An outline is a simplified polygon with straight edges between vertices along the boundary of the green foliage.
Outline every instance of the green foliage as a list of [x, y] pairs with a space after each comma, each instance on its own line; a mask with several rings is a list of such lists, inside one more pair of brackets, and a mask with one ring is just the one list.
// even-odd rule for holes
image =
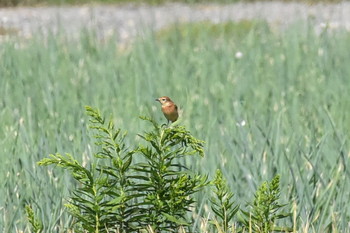
[[95, 144], [98, 146], [99, 150], [94, 156], [104, 161], [99, 161], [98, 165], [94, 166], [95, 170], [102, 175], [101, 184], [103, 188], [103, 193], [107, 196], [99, 199], [102, 201], [101, 206], [106, 205], [108, 211], [104, 212], [102, 218], [106, 220], [100, 224], [104, 229], [112, 229], [118, 226], [118, 229], [122, 232], [128, 232], [135, 228], [137, 225], [134, 218], [138, 215], [139, 209], [130, 203], [138, 196], [130, 192], [133, 186], [133, 182], [131, 176], [130, 166], [132, 162], [133, 156], [136, 153], [137, 149], [131, 149], [127, 147], [124, 141], [126, 133], [122, 133], [120, 129], [116, 129], [112, 120], [106, 122], [97, 110], [87, 106], [86, 109], [87, 113], [90, 117], [90, 128], [95, 130], [96, 132], [94, 136], [97, 140]]
[[145, 205], [143, 218], [147, 224], [151, 225], [156, 231], [176, 231], [177, 225], [189, 225], [190, 221], [186, 220], [186, 212], [189, 212], [194, 202], [192, 195], [207, 184], [207, 177], [196, 174], [192, 174], [181, 162], [181, 157], [196, 155], [204, 156], [204, 152], [202, 146], [203, 142], [195, 138], [182, 126], [160, 126], [154, 121], [148, 118], [145, 117], [141, 118], [148, 121], [153, 124], [154, 130], [139, 136], [143, 138], [149, 146], [141, 146], [140, 151], [146, 160], [146, 163], [140, 163], [136, 164], [134, 169], [142, 174], [136, 179], [145, 181], [135, 185], [146, 194], [144, 201], [140, 204]]
[[234, 224], [231, 222], [239, 209], [239, 206], [232, 200], [234, 196], [233, 192], [229, 188], [225, 179], [222, 174], [221, 170], [217, 169], [215, 177], [212, 182], [215, 186], [214, 192], [215, 196], [210, 199], [211, 204], [211, 208], [214, 213], [216, 218], [214, 222], [216, 224], [218, 224], [222, 232], [229, 232], [230, 222], [232, 226]]
[[[292, 214], [281, 213], [281, 208], [286, 206], [287, 204], [283, 205], [279, 204], [280, 195], [279, 182], [279, 175], [277, 175], [269, 182], [265, 181], [256, 192], [254, 200], [249, 206], [248, 210], [243, 210], [237, 205], [233, 199], [234, 195], [232, 191], [228, 188], [226, 181], [223, 176], [221, 171], [217, 170], [214, 180], [211, 182], [215, 185], [214, 194], [215, 194], [210, 200], [211, 204], [211, 208], [214, 213], [214, 220], [210, 222], [216, 227], [216, 231], [221, 233], [234, 232], [243, 232], [266, 233], [277, 231], [286, 232], [292, 231], [292, 228], [286, 227], [279, 227], [275, 226], [276, 220], [288, 217]], [[235, 220], [233, 219], [239, 210], [244, 215], [243, 219]], [[243, 228], [239, 226], [243, 224]]]
[[90, 232], [103, 232], [116, 226], [123, 232], [132, 228], [130, 219], [136, 208], [129, 207], [128, 203], [133, 197], [133, 195], [125, 195], [126, 191], [130, 185], [126, 172], [131, 162], [134, 151], [125, 149], [124, 139], [124, 135], [120, 134], [120, 129], [116, 130], [112, 122], [106, 123], [98, 112], [89, 107], [86, 107], [87, 114], [91, 117], [91, 128], [97, 130], [95, 137], [97, 140], [96, 144], [101, 149], [94, 155], [98, 158], [107, 160], [106, 165], [102, 162], [92, 162], [89, 169], [82, 165], [70, 155], [63, 156], [59, 154], [55, 155], [50, 155], [50, 158], [44, 158], [38, 164], [42, 166], [47, 165], [55, 164], [70, 171], [75, 180], [79, 182], [79, 188], [74, 190], [70, 201], [66, 206], [71, 214], [76, 218], [78, 231], [84, 230]]
[[[164, 35], [158, 40], [158, 34], [136, 39], [128, 46], [116, 43], [116, 39], [100, 41], [90, 30], [75, 40], [61, 33], [48, 37], [40, 35], [24, 40], [2, 41], [0, 45], [0, 94], [0, 144], [2, 160], [0, 164], [0, 228], [0, 232], [30, 231], [23, 206], [34, 199], [46, 232], [64, 232], [71, 227], [73, 218], [64, 209], [65, 199], [77, 183], [62, 169], [44, 168], [35, 165], [45, 155], [57, 152], [70, 152], [77, 161], [89, 164], [94, 149], [81, 107], [87, 103], [98, 106], [103, 111], [113, 114], [115, 124], [127, 130], [126, 145], [137, 145], [140, 139], [133, 136], [147, 130], [149, 125], [138, 120], [137, 115], [147, 115], [159, 120], [163, 117], [153, 98], [166, 94], [174, 99], [183, 113], [180, 118], [181, 122], [191, 133], [206, 141], [205, 159], [199, 159], [195, 156], [184, 156], [187, 166], [196, 168], [204, 174], [213, 172], [219, 167], [230, 177], [227, 182], [234, 192], [236, 199], [243, 202], [256, 191], [255, 187], [273, 174], [280, 174], [280, 185], [284, 200], [295, 200], [293, 219], [289, 218], [281, 219], [289, 225], [294, 220], [303, 232], [347, 232], [349, 223], [350, 207], [347, 203], [350, 195], [349, 154], [350, 123], [348, 119], [350, 104], [349, 85], [344, 85], [350, 76], [349, 32], [333, 24], [320, 25], [311, 19], [289, 26], [269, 30], [259, 24], [244, 22], [187, 25], [177, 24], [169, 33], [176, 36], [175, 29], [196, 28], [193, 34], [187, 36], [177, 35], [178, 40]], [[199, 193], [195, 195], [201, 217], [206, 206], [208, 193]], [[202, 224], [197, 218], [193, 225], [193, 231], [200, 231]], [[132, 159], [133, 166], [143, 155], [139, 154]], [[98, 159], [104, 165], [108, 164], [108, 159]]]
[[[68, 154], [64, 155], [57, 154], [41, 160], [38, 164], [44, 166], [54, 164], [70, 171], [72, 176], [79, 184], [78, 188], [73, 191], [69, 202], [66, 206], [74, 217], [76, 222], [75, 231], [108, 232], [115, 230], [122, 232], [132, 232], [138, 229], [146, 229], [147, 225], [157, 232], [162, 230], [175, 231], [180, 225], [186, 225], [190, 223], [186, 216], [194, 202], [192, 195], [198, 191], [207, 184], [207, 177], [191, 173], [181, 162], [181, 157], [190, 156], [197, 154], [203, 156], [202, 141], [195, 138], [182, 126], [167, 127], [161, 126], [151, 119], [143, 118], [153, 124], [154, 130], [139, 136], [146, 141], [149, 146], [141, 146], [130, 150], [124, 142], [126, 134], [122, 134], [120, 129], [116, 129], [112, 121], [106, 122], [99, 112], [90, 107], [86, 107], [87, 113], [90, 117], [90, 127], [96, 131], [95, 136], [99, 150], [88, 169]], [[146, 162], [133, 164], [133, 157], [137, 154], [142, 154]]]
[[[192, 195], [208, 184], [207, 177], [195, 174], [182, 164], [181, 159], [187, 156], [199, 155], [204, 156], [203, 146], [204, 142], [193, 137], [184, 127], [173, 124], [169, 127], [165, 125], [160, 126], [150, 118], [144, 117], [140, 118], [153, 124], [153, 130], [139, 135], [148, 144], [145, 146], [141, 145], [134, 149], [129, 149], [124, 141], [127, 134], [116, 128], [111, 120], [107, 122], [98, 111], [90, 107], [86, 107], [86, 111], [90, 118], [90, 128], [95, 130], [96, 145], [99, 149], [95, 156], [95, 160], [91, 161], [89, 168], [81, 164], [69, 154], [63, 155], [57, 154], [41, 160], [37, 165], [44, 166], [53, 164], [68, 170], [79, 185], [72, 193], [70, 200], [66, 205], [70, 213], [75, 219], [75, 232], [108, 232], [112, 231], [125, 232], [132, 232], [143, 229], [150, 228], [156, 232], [176, 232], [182, 227], [190, 226], [191, 222], [187, 215], [195, 201]], [[249, 212], [242, 211], [246, 216], [244, 224], [255, 232], [267, 233], [273, 230], [287, 230], [287, 228], [277, 228], [274, 224], [276, 220], [288, 216], [277, 212], [284, 206], [278, 204], [280, 193], [278, 175], [272, 181], [263, 183], [256, 193], [254, 201]], [[219, 231], [228, 232], [239, 207], [232, 199], [234, 195], [229, 189], [221, 171], [217, 170], [213, 183], [215, 187], [214, 197], [210, 199], [212, 210], [215, 214], [214, 223]], [[39, 233], [42, 229], [42, 225], [35, 217], [31, 208], [27, 206], [26, 209], [29, 221], [34, 231]], [[133, 157], [140, 154], [144, 158], [144, 162], [133, 163]]]
[[35, 216], [34, 212], [31, 206], [27, 205], [26, 204], [25, 208], [27, 216], [27, 218], [31, 226], [31, 232], [35, 233], [39, 233], [42, 232], [43, 228], [43, 226], [41, 220]]
[[287, 232], [293, 230], [292, 228], [284, 227], [279, 227], [275, 226], [276, 220], [280, 219], [285, 218], [291, 215], [290, 213], [280, 213], [281, 209], [284, 205], [279, 204], [280, 192], [279, 184], [280, 180], [280, 176], [276, 175], [270, 182], [264, 182], [258, 189], [255, 194], [255, 199], [250, 205], [250, 211], [242, 211], [245, 216], [244, 224], [249, 231], [260, 233], [267, 233], [275, 231]]

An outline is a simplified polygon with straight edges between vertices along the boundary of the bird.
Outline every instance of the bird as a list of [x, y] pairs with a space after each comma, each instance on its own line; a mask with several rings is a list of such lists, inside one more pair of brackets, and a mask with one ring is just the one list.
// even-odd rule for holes
[[168, 122], [169, 125], [169, 121], [174, 122], [178, 119], [179, 114], [178, 113], [178, 108], [176, 104], [168, 97], [166, 96], [162, 96], [164, 97], [157, 98], [156, 101], [160, 102], [162, 106], [161, 107], [163, 113]]

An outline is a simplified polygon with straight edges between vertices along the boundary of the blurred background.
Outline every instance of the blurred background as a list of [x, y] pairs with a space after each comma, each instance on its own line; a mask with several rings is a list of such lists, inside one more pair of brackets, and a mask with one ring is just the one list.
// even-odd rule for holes
[[[36, 5], [47, 5], [56, 4], [54, 5], [63, 4], [75, 4], [98, 3], [113, 3], [111, 4], [120, 3], [133, 3], [160, 4], [176, 2], [189, 3], [218, 3], [223, 4], [242, 2], [260, 2], [255, 0], [176, 0], [178, 1], [170, 0], [1, 0], [0, 3], [1, 6], [18, 6], [31, 5], [29, 6]], [[338, 0], [305, 0], [307, 1], [299, 0], [294, 1], [295, 2], [301, 2], [318, 3], [322, 2], [329, 3], [338, 3], [342, 1]], [[291, 1], [285, 0], [280, 0], [280, 2], [289, 2]]]
[[[131, 146], [142, 142], [137, 135], [151, 126], [139, 119], [140, 115], [151, 116], [159, 123], [166, 122], [154, 98], [167, 95], [180, 107], [182, 114], [179, 120], [194, 136], [205, 141], [205, 159], [186, 159], [186, 164], [192, 169], [212, 177], [218, 167], [222, 170], [239, 204], [244, 205], [251, 200], [257, 187], [277, 174], [281, 175], [281, 198], [296, 215], [297, 232], [347, 232], [350, 228], [350, 183], [349, 162], [350, 56], [350, 6], [349, 2], [315, 1], [282, 2], [220, 1], [107, 1], [1, 0], [0, 17], [0, 197], [0, 232], [31, 232], [23, 208], [29, 203], [43, 221], [45, 232], [67, 232], [72, 220], [65, 211], [69, 191], [75, 184], [67, 173], [53, 167], [38, 167], [36, 163], [50, 154], [70, 153], [79, 161], [86, 163], [93, 158], [95, 145], [87, 126], [89, 122], [83, 106], [89, 105], [100, 109], [106, 117], [111, 117], [118, 127], [128, 132], [127, 142]], [[201, 223], [207, 218], [209, 210], [206, 206], [211, 193], [205, 190], [197, 196], [199, 208], [195, 208], [193, 232], [201, 232]], [[286, 220], [287, 225], [293, 222], [292, 217]]]

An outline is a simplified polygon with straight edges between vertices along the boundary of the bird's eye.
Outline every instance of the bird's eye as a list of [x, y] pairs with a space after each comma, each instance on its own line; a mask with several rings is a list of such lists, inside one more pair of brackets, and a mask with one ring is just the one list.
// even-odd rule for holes
[[165, 97], [164, 99], [163, 97], [162, 101], [166, 101]]

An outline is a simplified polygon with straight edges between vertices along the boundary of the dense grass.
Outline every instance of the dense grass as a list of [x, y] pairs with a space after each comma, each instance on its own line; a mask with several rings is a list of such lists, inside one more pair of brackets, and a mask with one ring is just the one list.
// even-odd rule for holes
[[[0, 224], [2, 232], [28, 231], [27, 224], [24, 214], [24, 205], [29, 202], [43, 220], [47, 232], [64, 232], [71, 221], [62, 208], [72, 180], [59, 170], [37, 167], [36, 162], [52, 152], [70, 153], [80, 160], [86, 161], [91, 156], [94, 146], [86, 130], [85, 104], [97, 107], [108, 115], [112, 113], [117, 125], [129, 131], [129, 144], [140, 143], [136, 134], [145, 130], [146, 125], [138, 119], [139, 115], [153, 116], [160, 121], [164, 119], [154, 98], [164, 95], [170, 96], [184, 110], [180, 121], [197, 137], [206, 141], [206, 159], [186, 162], [195, 169], [213, 175], [216, 168], [221, 168], [239, 203], [243, 204], [251, 198], [258, 185], [264, 180], [270, 179], [278, 172], [281, 176], [282, 199], [295, 205], [299, 232], [347, 232], [350, 222], [350, 205], [349, 141], [350, 123], [347, 112], [350, 107], [349, 81], [350, 73], [350, 33], [340, 30], [323, 29], [318, 35], [314, 31], [314, 27], [305, 22], [291, 27], [282, 32], [271, 30], [266, 24], [259, 22], [242, 22], [217, 25], [205, 23], [176, 26], [138, 40], [126, 47], [118, 44], [113, 40], [100, 42], [89, 32], [82, 33], [80, 41], [70, 41], [64, 36], [38, 37], [28, 41], [15, 40], [0, 44], [0, 94], [0, 145], [1, 151], [0, 176], [2, 180], [0, 191]], [[209, 193], [200, 194], [200, 203], [206, 203]]]

